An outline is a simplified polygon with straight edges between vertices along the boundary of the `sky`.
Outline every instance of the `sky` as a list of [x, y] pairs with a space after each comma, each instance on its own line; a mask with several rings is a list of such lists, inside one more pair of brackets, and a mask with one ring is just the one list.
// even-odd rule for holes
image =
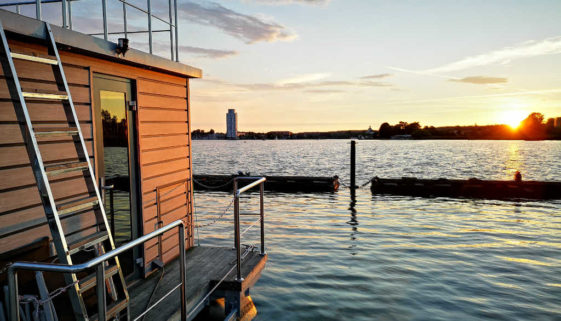
[[[382, 122], [418, 121], [423, 125], [479, 125], [517, 122], [532, 112], [541, 112], [547, 117], [561, 117], [561, 0], [510, 1], [504, 0], [414, 0], [179, 0], [180, 62], [203, 69], [203, 78], [191, 80], [191, 110], [192, 128], [225, 132], [226, 109], [235, 108], [238, 114], [238, 130], [243, 131], [315, 131], [378, 128]], [[101, 28], [99, 1], [82, 0], [73, 5], [75, 29]], [[158, 54], [169, 58], [169, 34], [160, 33], [155, 37]], [[108, 0], [110, 16], [115, 18], [110, 30], [119, 30], [120, 6], [118, 0]], [[145, 23], [142, 16], [129, 12], [130, 28], [141, 29]], [[167, 1], [152, 0], [155, 13], [165, 17], [167, 13]], [[147, 36], [131, 37], [131, 47], [146, 50]], [[141, 7], [146, 7], [145, 1], [131, 1]], [[153, 28], [163, 28], [156, 23]]]

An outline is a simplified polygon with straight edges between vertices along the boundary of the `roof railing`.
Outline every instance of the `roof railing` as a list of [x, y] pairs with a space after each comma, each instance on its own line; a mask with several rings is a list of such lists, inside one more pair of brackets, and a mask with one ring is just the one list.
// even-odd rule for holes
[[[127, 39], [129, 34], [148, 34], [149, 53], [153, 55], [153, 33], [169, 32], [170, 40], [170, 59], [173, 61], [179, 61], [178, 28], [177, 0], [168, 0], [168, 18], [167, 20], [152, 13], [152, 0], [146, 0], [147, 10], [123, 0], [114, 0], [122, 3], [123, 21], [123, 31], [109, 31], [108, 27], [107, 6], [107, 0], [102, 0], [103, 32], [97, 33], [91, 33], [88, 35], [97, 36], [103, 35], [104, 40], [108, 40], [108, 35], [123, 35]], [[25, 1], [19, 1], [4, 3], [0, 4], [0, 7], [15, 7], [16, 13], [21, 14], [21, 6], [30, 5], [35, 5], [35, 18], [42, 21], [42, 4], [55, 3], [61, 2], [62, 27], [73, 30], [72, 17], [72, 3], [79, 0], [27, 0]], [[128, 6], [147, 15], [147, 30], [133, 31], [128, 31], [127, 10]], [[154, 30], [152, 26], [153, 18], [167, 25], [170, 28]]]

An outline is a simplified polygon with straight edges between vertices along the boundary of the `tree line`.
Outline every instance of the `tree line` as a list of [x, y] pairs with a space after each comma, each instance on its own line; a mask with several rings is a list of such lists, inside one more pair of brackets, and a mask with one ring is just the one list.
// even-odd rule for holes
[[[263, 133], [257, 132], [244, 132], [237, 138], [242, 140], [283, 139], [350, 139], [354, 138], [365, 139], [389, 139], [393, 138], [410, 139], [473, 139], [506, 140], [526, 140], [561, 139], [561, 125], [555, 123], [553, 117], [546, 121], [543, 114], [534, 112], [524, 119], [516, 129], [506, 125], [501, 125], [443, 126], [439, 127], [431, 126], [423, 126], [418, 122], [409, 123], [402, 121], [392, 125], [385, 121], [377, 130], [349, 130], [318, 132], [304, 132], [294, 133], [286, 131], [275, 131]], [[212, 129], [208, 132], [198, 129], [192, 132], [193, 139], [225, 139], [225, 133], [217, 133]]]

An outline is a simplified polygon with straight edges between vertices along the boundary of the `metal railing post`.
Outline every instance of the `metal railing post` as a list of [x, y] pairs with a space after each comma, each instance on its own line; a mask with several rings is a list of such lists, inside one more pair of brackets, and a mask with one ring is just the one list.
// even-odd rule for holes
[[38, 20], [42, 20], [42, 15], [41, 0], [36, 0], [36, 19]]
[[174, 9], [175, 17], [174, 21], [175, 37], [175, 61], [179, 62], [179, 58], [178, 53], [179, 52], [178, 47], [178, 16], [177, 11], [178, 9], [177, 4], [177, 0], [174, 0]]
[[186, 321], [187, 319], [186, 293], [186, 274], [185, 267], [186, 269], [185, 254], [185, 230], [181, 224], [179, 227], [179, 246], [180, 254], [179, 252], [180, 266], [180, 271], [181, 285], [180, 289], [181, 293], [180, 297], [181, 303], [181, 320]]
[[98, 313], [98, 321], [106, 321], [106, 298], [105, 279], [105, 275], [104, 262], [97, 264], [96, 270], [97, 268], [96, 275], [96, 291], [97, 295]]
[[265, 255], [265, 246], [264, 225], [264, 183], [263, 181], [260, 185], [260, 218], [261, 238], [261, 255]]
[[8, 308], [9, 320], [19, 320], [19, 297], [17, 283], [17, 271], [10, 267], [8, 270], [8, 276], [9, 298], [9, 304]]
[[107, 13], [107, 7], [106, 0], [102, 0], [102, 4], [103, 20], [104, 38], [104, 40], [108, 41], [108, 32]]
[[168, 1], [169, 21], [169, 25], [170, 41], [171, 59], [173, 62], [174, 58], [174, 51], [173, 32], [173, 27], [172, 4], [172, 0], [170, 0]]
[[239, 195], [237, 187], [237, 181], [238, 180], [234, 179], [234, 219], [235, 245], [237, 264], [237, 274], [236, 281], [243, 281], [241, 274], [241, 255], [240, 232], [240, 227], [239, 204]]
[[17, 14], [21, 14], [20, 5], [16, 5], [16, 12]]
[[69, 29], [72, 30], [72, 4], [71, 6], [72, 1], [68, 1], [68, 21]]
[[[157, 229], [161, 228], [163, 224], [161, 212], [161, 191], [160, 187], [156, 187], [156, 212], [157, 220], [156, 225], [157, 223]], [[163, 247], [162, 243], [163, 239], [161, 235], [159, 235], [158, 238], [158, 258], [159, 258], [162, 263], [163, 261]]]
[[127, 14], [126, 9], [127, 6], [125, 2], [122, 3], [123, 9], [123, 15], [124, 33], [124, 37], [127, 38], [128, 38], [127, 18]]
[[62, 16], [62, 20], [63, 28], [67, 28], [67, 0], [61, 0]]
[[147, 0], [148, 21], [148, 25], [149, 43], [149, 53], [152, 54], [153, 52], [152, 33], [152, 15], [151, 4], [151, 0]]
[[115, 220], [114, 201], [114, 190], [112, 189], [109, 190], [110, 208], [111, 224], [110, 229], [111, 227], [111, 232], [114, 237], [115, 233]]

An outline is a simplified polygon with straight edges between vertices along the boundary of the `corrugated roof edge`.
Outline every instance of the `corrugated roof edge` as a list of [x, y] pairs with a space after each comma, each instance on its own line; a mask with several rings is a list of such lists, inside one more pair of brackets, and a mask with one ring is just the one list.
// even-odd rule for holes
[[[197, 68], [130, 48], [124, 57], [121, 57], [115, 52], [116, 44], [108, 41], [67, 29], [52, 25], [52, 29], [56, 43], [69, 47], [74, 50], [120, 63], [132, 65], [157, 71], [181, 75], [191, 78], [202, 78], [202, 70]], [[0, 17], [4, 30], [13, 33], [35, 38], [46, 39], [46, 32], [43, 22], [38, 20], [0, 9]]]

